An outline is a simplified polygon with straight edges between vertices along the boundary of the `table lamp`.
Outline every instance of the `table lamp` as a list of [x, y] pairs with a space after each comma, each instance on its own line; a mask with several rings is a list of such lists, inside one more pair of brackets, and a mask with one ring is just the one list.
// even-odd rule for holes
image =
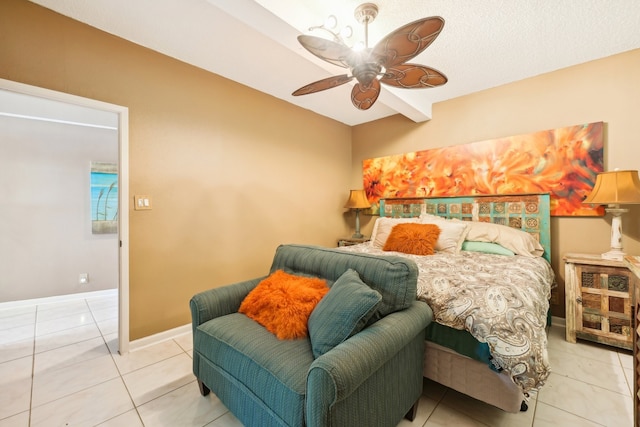
[[359, 214], [360, 210], [370, 208], [371, 206], [367, 199], [366, 195], [365, 190], [350, 190], [349, 198], [346, 203], [344, 207], [350, 209], [355, 210], [356, 217], [355, 234], [351, 237], [360, 239], [365, 237], [360, 232]]
[[621, 208], [620, 205], [629, 204], [640, 204], [640, 180], [637, 170], [616, 170], [608, 172], [604, 172], [597, 175], [596, 182], [592, 191], [582, 203], [598, 205], [607, 205], [605, 211], [612, 214], [611, 247], [609, 251], [601, 255], [602, 259], [618, 260], [622, 260], [624, 255], [622, 243], [622, 225], [621, 218], [622, 214], [628, 212], [628, 209]]

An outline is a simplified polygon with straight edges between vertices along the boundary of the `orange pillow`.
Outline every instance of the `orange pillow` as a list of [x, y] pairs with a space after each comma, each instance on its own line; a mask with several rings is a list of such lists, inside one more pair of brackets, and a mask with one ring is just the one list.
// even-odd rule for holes
[[266, 328], [280, 339], [292, 339], [306, 337], [308, 332], [307, 325], [309, 316], [317, 304], [329, 290], [326, 281], [322, 279], [297, 276], [287, 273], [282, 270], [277, 270], [258, 284], [245, 298], [238, 311], [246, 315]]
[[393, 227], [387, 239], [383, 248], [384, 251], [393, 251], [419, 255], [430, 255], [434, 254], [434, 248], [438, 240], [440, 233], [440, 228], [434, 224], [403, 223]]

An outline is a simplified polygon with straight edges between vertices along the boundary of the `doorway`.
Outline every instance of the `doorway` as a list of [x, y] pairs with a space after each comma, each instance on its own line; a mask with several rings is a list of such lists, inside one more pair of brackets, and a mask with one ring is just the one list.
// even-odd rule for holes
[[[117, 133], [118, 142], [117, 157], [118, 205], [116, 246], [118, 247], [117, 253], [118, 325], [118, 351], [122, 354], [129, 352], [129, 228], [128, 211], [129, 207], [128, 172], [128, 109], [124, 107], [28, 85], [6, 80], [0, 78], [0, 89], [7, 96], [27, 95], [23, 98], [33, 97], [42, 100], [42, 104], [54, 104], [59, 107], [47, 114], [39, 115], [38, 120], [43, 122], [49, 120], [64, 123], [65, 118], [56, 117], [64, 110], [74, 108], [90, 115], [111, 117], [113, 122], [103, 126]], [[71, 120], [66, 123], [80, 126], [94, 126], [98, 128], [103, 127], [98, 118], [89, 125]], [[19, 112], [13, 117], [33, 118]]]

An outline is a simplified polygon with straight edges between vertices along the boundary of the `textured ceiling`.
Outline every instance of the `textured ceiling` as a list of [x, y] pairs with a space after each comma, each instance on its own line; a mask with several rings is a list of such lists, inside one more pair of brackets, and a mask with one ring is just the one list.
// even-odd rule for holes
[[[318, 93], [299, 97], [290, 96], [292, 91], [310, 82], [345, 72], [344, 69], [317, 59], [298, 44], [296, 35], [307, 33], [310, 26], [320, 25], [329, 14], [337, 15], [339, 23], [354, 27], [354, 39], [364, 40], [364, 28], [354, 21], [353, 11], [362, 1], [342, 0], [31, 0], [36, 3], [110, 33], [238, 82], [349, 125], [355, 125], [399, 113], [415, 121], [430, 120], [432, 103], [445, 100], [640, 47], [640, 0], [376, 0], [380, 14], [369, 27], [370, 45], [398, 27], [420, 18], [438, 15], [445, 19], [444, 30], [431, 46], [411, 61], [442, 71], [449, 79], [446, 85], [431, 89], [408, 90], [384, 88], [374, 107], [367, 111], [357, 110], [350, 102], [350, 84]], [[613, 73], [602, 78], [616, 78]]]

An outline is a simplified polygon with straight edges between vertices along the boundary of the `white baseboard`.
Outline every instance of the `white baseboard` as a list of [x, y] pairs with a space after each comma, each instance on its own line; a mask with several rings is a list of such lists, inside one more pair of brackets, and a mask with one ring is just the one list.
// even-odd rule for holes
[[108, 296], [118, 296], [118, 288], [112, 289], [72, 294], [47, 297], [24, 300], [4, 302], [0, 303], [0, 309], [14, 308], [35, 305], [53, 303], [71, 301], [80, 299], [84, 299]]
[[168, 330], [152, 335], [135, 340], [130, 342], [129, 346], [129, 350], [133, 351], [152, 345], [175, 338], [176, 337], [192, 331], [192, 327], [191, 323], [181, 326]]

